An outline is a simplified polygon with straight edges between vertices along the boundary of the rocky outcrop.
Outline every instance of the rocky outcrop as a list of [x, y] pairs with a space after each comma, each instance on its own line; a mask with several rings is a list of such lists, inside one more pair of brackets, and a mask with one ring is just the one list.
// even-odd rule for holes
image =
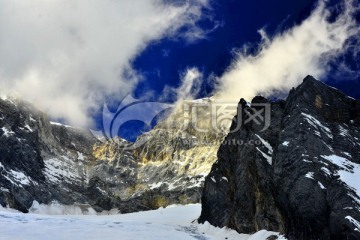
[[[235, 130], [228, 134], [218, 152], [218, 157], [205, 181], [202, 199], [202, 212], [198, 222], [207, 221], [216, 226], [232, 228], [242, 233], [250, 233], [263, 229], [285, 233], [289, 239], [360, 239], [360, 196], [360, 101], [354, 100], [308, 75], [301, 85], [291, 91], [286, 100], [273, 102], [261, 97], [255, 97], [249, 106], [244, 100], [239, 103], [243, 111], [234, 119], [231, 129]], [[270, 124], [266, 130], [255, 121], [245, 121], [249, 115], [245, 112], [257, 111], [260, 104], [269, 104], [271, 111], [269, 120]], [[243, 123], [239, 129], [235, 129], [239, 122]]]

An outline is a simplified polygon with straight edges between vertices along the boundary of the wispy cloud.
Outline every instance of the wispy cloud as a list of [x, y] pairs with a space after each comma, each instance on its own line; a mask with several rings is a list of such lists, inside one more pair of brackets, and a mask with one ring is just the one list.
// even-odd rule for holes
[[[208, 5], [208, 0], [185, 1], [176, 5], [157, 0], [116, 1], [106, 0], [73, 1], [69, 0], [49, 1], [42, 0], [22, 1], [9, 1], [0, 1], [0, 88], [15, 91], [23, 98], [34, 103], [55, 118], [62, 118], [75, 125], [85, 126], [91, 123], [90, 113], [93, 108], [102, 104], [103, 96], [110, 96], [120, 99], [134, 87], [141, 77], [131, 68], [130, 61], [144, 49], [149, 42], [167, 36], [174, 36], [182, 26], [188, 26], [189, 31], [201, 17], [202, 9]], [[190, 36], [194, 38], [193, 34], [184, 32]]]
[[176, 105], [180, 105], [184, 100], [191, 100], [195, 98], [201, 90], [202, 85], [202, 81], [204, 81], [203, 74], [198, 68], [194, 67], [187, 67], [184, 71], [179, 73], [180, 83], [178, 87], [172, 87], [168, 85], [165, 86], [159, 99], [161, 101], [167, 102], [170, 98]]
[[201, 85], [202, 77], [202, 73], [196, 68], [189, 68], [183, 73], [181, 77], [182, 81], [180, 87], [176, 90], [177, 96], [177, 100], [187, 100], [191, 99], [199, 93]]
[[326, 73], [328, 64], [335, 57], [347, 50], [349, 46], [347, 44], [349, 39], [359, 34], [359, 29], [357, 24], [353, 17], [356, 4], [352, 1], [343, 1], [344, 5], [343, 12], [339, 15], [335, 21], [328, 21], [330, 12], [326, 9], [325, 2], [320, 1], [320, 3], [307, 19], [300, 24], [290, 29], [271, 38], [269, 38], [264, 30], [259, 31], [263, 40], [256, 54], [248, 54], [245, 48], [237, 52], [237, 56], [224, 75], [218, 79], [218, 86], [216, 95], [218, 99], [225, 100], [238, 101], [241, 96], [250, 99], [258, 94], [269, 96], [277, 92], [287, 92], [290, 88], [299, 84], [306, 75], [310, 74], [321, 79]]

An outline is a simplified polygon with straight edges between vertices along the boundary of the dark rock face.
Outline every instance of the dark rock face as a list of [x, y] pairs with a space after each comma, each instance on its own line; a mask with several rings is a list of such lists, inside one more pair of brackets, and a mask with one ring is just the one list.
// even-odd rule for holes
[[246, 106], [244, 102], [240, 102], [244, 111], [233, 120], [232, 129], [236, 127], [236, 121], [243, 121], [240, 129], [228, 134], [218, 152], [218, 161], [214, 164], [210, 173], [206, 178], [202, 199], [202, 212], [198, 222], [207, 221], [216, 226], [232, 228], [242, 233], [250, 233], [263, 229], [285, 233], [289, 239], [360, 239], [360, 214], [359, 210], [360, 178], [360, 101], [354, 100], [308, 75], [301, 85], [291, 91], [286, 101], [271, 102], [261, 97], [255, 97], [250, 104], [256, 108], [256, 103], [268, 103], [271, 107], [270, 126], [265, 130], [254, 121], [244, 123]]
[[0, 204], [26, 212], [32, 205], [34, 200], [47, 205], [54, 201], [64, 204], [84, 203], [93, 205], [94, 209], [102, 210], [107, 208], [98, 203], [99, 198], [88, 186], [89, 179], [85, 171], [86, 167], [95, 159], [91, 154], [92, 147], [97, 141], [90, 133], [84, 130], [59, 125], [51, 124], [45, 114], [37, 110], [27, 103], [14, 99], [0, 100]]

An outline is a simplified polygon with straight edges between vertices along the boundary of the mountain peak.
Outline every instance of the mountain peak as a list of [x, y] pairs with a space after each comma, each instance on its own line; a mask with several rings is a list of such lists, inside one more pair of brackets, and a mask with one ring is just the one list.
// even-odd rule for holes
[[303, 81], [299, 86], [291, 90], [287, 98], [287, 107], [289, 110], [297, 108], [303, 108], [313, 114], [321, 115], [325, 119], [331, 121], [347, 123], [351, 121], [360, 121], [360, 101], [354, 99], [348, 96], [339, 90], [328, 85], [320, 81], [309, 75]]
[[[264, 229], [285, 233], [288, 239], [360, 239], [357, 227], [360, 222], [359, 200], [360, 188], [357, 180], [360, 176], [360, 109], [360, 102], [327, 85], [311, 76], [307, 76], [302, 83], [291, 91], [285, 103], [270, 102], [270, 125], [261, 131], [255, 122], [245, 123], [235, 131], [229, 132], [218, 152], [218, 159], [206, 179], [202, 199], [202, 212], [199, 221], [209, 223], [218, 227], [230, 227], [241, 233], [249, 233]], [[225, 143], [242, 143], [233, 145]]]

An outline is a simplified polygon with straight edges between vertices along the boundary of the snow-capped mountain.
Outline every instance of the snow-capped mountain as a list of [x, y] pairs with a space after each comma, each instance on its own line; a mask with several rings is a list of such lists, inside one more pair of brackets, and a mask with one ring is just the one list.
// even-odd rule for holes
[[[270, 125], [265, 131], [253, 121], [243, 123], [239, 129], [228, 134], [218, 152], [218, 158], [210, 173], [206, 178], [202, 200], [202, 212], [199, 222], [209, 221], [213, 225], [221, 227], [227, 226], [243, 233], [249, 233], [264, 229], [285, 233], [289, 239], [360, 239], [360, 101], [353, 99], [308, 75], [301, 85], [291, 91], [286, 101], [272, 102], [262, 97], [255, 97], [251, 103], [251, 107], [259, 103], [270, 105]], [[238, 115], [237, 120], [242, 121], [247, 117], [244, 110], [243, 115]], [[245, 101], [241, 101], [242, 107], [247, 108]], [[238, 123], [233, 122], [232, 130]]]
[[[181, 108], [173, 114], [173, 119], [169, 119], [139, 139], [140, 145], [132, 150], [124, 148], [124, 140], [116, 139], [103, 143], [93, 136], [89, 131], [49, 121], [47, 116], [29, 104], [18, 99], [4, 98], [0, 99], [0, 204], [26, 212], [35, 204], [49, 204], [54, 203], [80, 206], [84, 212], [94, 209], [100, 211], [118, 209], [122, 212], [130, 212], [153, 209], [171, 204], [182, 203], [196, 203], [200, 201], [204, 178], [209, 172], [213, 163], [216, 159], [216, 153], [224, 134], [208, 134], [198, 133], [190, 128], [185, 130], [181, 127], [183, 123]], [[164, 127], [168, 124], [175, 124], [174, 119], [176, 119], [176, 127]], [[144, 142], [140, 139], [150, 136], [150, 140]], [[203, 101], [209, 104], [209, 100]]]

